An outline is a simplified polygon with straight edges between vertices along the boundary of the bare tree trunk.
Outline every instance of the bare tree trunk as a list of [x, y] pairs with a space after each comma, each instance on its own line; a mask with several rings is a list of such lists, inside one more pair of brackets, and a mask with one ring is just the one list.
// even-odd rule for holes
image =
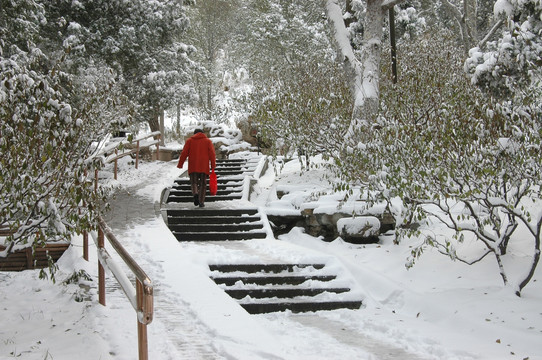
[[148, 121], [149, 126], [150, 128], [151, 133], [152, 132], [160, 130], [159, 118], [160, 112], [159, 108], [154, 108], [154, 109], [150, 118]]
[[397, 53], [395, 33], [395, 8], [390, 8], [389, 11], [390, 36], [391, 55], [392, 71], [392, 80], [394, 84], [398, 82], [397, 65]]
[[[540, 218], [536, 226], [529, 227], [531, 232], [534, 237], [534, 253], [530, 268], [524, 279], [522, 279], [520, 283], [516, 292], [516, 296], [521, 296], [521, 290], [530, 282], [533, 277], [538, 264], [540, 260], [541, 252], [542, 225], [542, 218]], [[527, 224], [527, 222], [524, 223]]]
[[479, 40], [478, 29], [478, 0], [465, 0], [467, 3], [467, 25], [470, 30], [471, 35], [474, 43], [475, 43]]
[[162, 109], [160, 112], [160, 131], [162, 136], [160, 138], [160, 146], [165, 146], [165, 126], [164, 122], [165, 118], [165, 111]]
[[341, 7], [339, 5], [337, 0], [327, 0], [327, 9], [328, 17], [337, 48], [338, 55], [343, 64], [344, 70], [350, 82], [350, 87], [354, 104], [352, 123], [346, 135], [348, 138], [352, 138], [353, 134], [350, 129], [355, 127], [357, 123], [356, 114], [361, 111], [356, 110], [358, 94], [361, 90], [361, 77], [362, 71], [360, 62], [356, 57], [353, 50], [349, 39], [348, 39], [346, 27], [343, 19]]
[[177, 111], [176, 122], [175, 129], [175, 133], [178, 135], [180, 135], [180, 131], [181, 117], [181, 108], [180, 104], [178, 104], [176, 109]]
[[[354, 119], [356, 119], [356, 124], [350, 124], [355, 126], [359, 120], [372, 121], [378, 111], [379, 103], [379, 92], [380, 70], [382, 46], [383, 26], [385, 18], [382, 6], [382, 0], [367, 0], [367, 9], [365, 21], [365, 28], [361, 62], [362, 64], [362, 69], [361, 88], [355, 99], [354, 112]], [[356, 130], [351, 128], [349, 132]]]

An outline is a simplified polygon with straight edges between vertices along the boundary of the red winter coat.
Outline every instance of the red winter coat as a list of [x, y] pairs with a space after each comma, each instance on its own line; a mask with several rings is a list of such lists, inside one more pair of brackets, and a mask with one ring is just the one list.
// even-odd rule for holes
[[206, 173], [208, 176], [210, 172], [209, 163], [210, 163], [212, 169], [216, 168], [216, 157], [214, 147], [211, 141], [207, 138], [205, 134], [200, 132], [195, 134], [186, 141], [179, 159], [177, 167], [182, 168], [188, 156], [189, 159], [188, 166], [188, 174], [195, 172], [200, 173]]

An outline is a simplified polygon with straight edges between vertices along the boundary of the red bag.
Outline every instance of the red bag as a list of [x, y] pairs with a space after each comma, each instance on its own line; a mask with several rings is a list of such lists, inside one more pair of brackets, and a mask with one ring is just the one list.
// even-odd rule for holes
[[209, 182], [209, 189], [210, 195], [216, 195], [217, 193], [217, 176], [214, 170], [215, 169], [213, 169], [210, 175]]

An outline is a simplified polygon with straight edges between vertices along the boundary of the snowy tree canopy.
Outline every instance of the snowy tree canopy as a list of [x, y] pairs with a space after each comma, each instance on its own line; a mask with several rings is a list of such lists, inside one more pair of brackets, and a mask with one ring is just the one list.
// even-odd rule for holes
[[181, 42], [181, 36], [188, 25], [188, 20], [184, 13], [181, 3], [175, 0], [148, 1], [144, 0], [130, 1], [102, 1], [84, 2], [63, 0], [55, 2], [44, 2], [48, 22], [43, 32], [53, 47], [67, 49], [72, 54], [73, 64], [78, 70], [71, 70], [84, 72], [89, 63], [99, 64], [110, 69], [111, 75], [120, 87], [131, 109], [131, 119], [141, 122], [148, 122], [152, 130], [158, 130], [157, 119], [160, 110], [170, 107], [193, 96], [190, 83], [192, 61], [188, 57], [195, 49]]

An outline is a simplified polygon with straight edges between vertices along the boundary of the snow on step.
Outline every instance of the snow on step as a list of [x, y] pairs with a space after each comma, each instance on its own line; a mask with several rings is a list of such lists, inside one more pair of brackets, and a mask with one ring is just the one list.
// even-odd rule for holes
[[210, 276], [213, 281], [229, 295], [233, 298], [247, 311], [252, 314], [283, 311], [302, 312], [341, 309], [339, 308], [359, 309], [362, 304], [359, 294], [351, 292], [347, 282], [343, 280], [337, 280], [337, 274], [326, 268], [324, 264], [213, 264], [209, 265], [211, 271]]
[[173, 209], [167, 209], [165, 219], [169, 228], [179, 241], [215, 241], [238, 240], [263, 239], [267, 237], [267, 233], [265, 224], [257, 209], [253, 208], [226, 209], [206, 207], [207, 208]]

